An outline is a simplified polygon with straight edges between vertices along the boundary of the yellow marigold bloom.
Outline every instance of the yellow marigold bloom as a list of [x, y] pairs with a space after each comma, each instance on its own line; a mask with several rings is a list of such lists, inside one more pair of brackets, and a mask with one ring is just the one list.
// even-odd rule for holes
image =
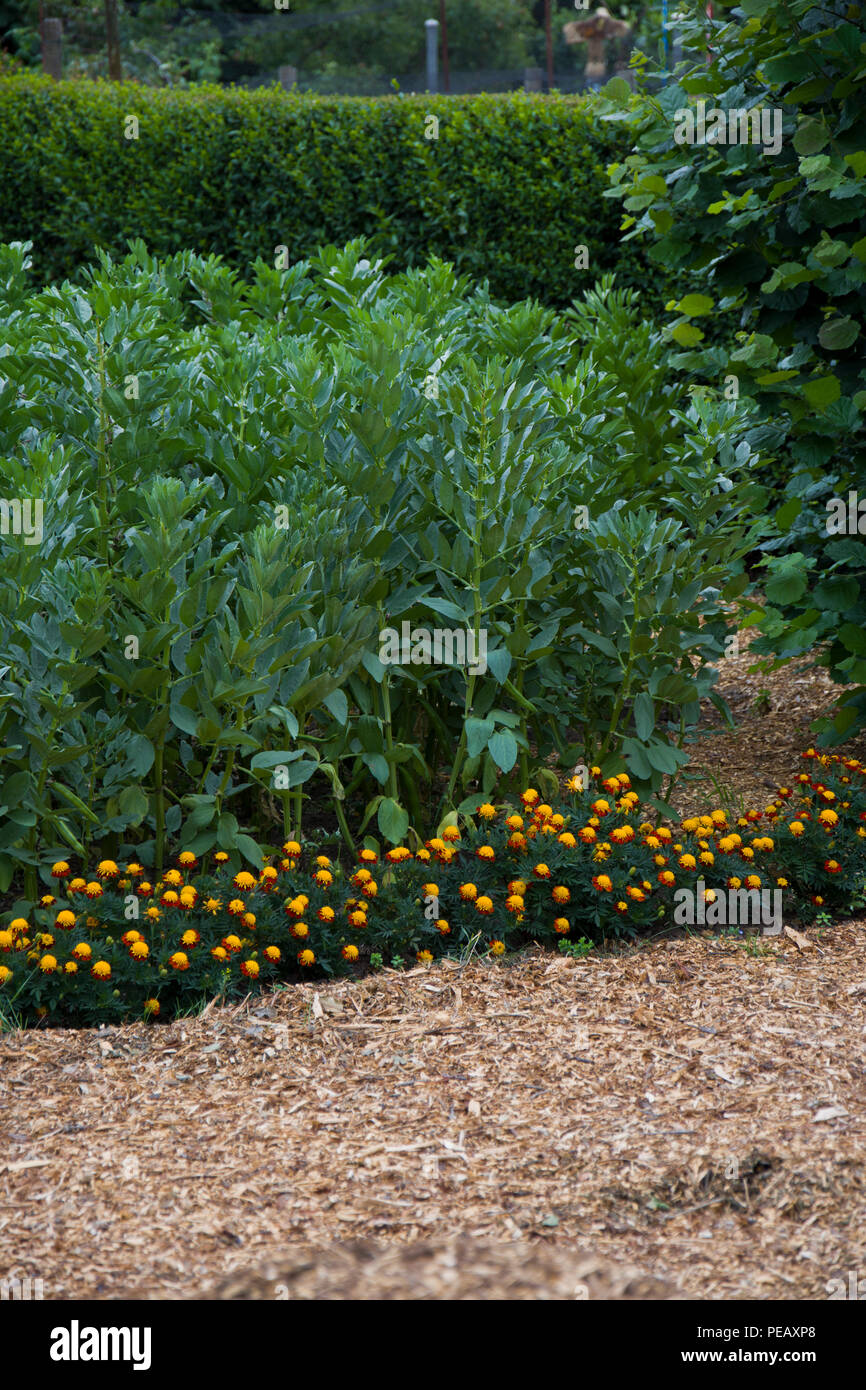
[[199, 943], [200, 939], [199, 933], [195, 929], [191, 929], [184, 932], [181, 938], [182, 944], [187, 947], [192, 947]]
[[478, 813], [483, 819], [488, 820], [495, 818], [496, 812], [495, 806], [489, 803], [483, 803], [478, 809]]
[[720, 838], [718, 842], [718, 847], [721, 852], [726, 853], [732, 852], [736, 847], [736, 840], [734, 836], [727, 835]]
[[57, 914], [55, 921], [55, 927], [62, 929], [68, 929], [75, 925], [76, 917], [75, 913], [68, 910], [63, 910]]
[[423, 885], [422, 891], [424, 896], [439, 896], [439, 887], [434, 883], [427, 883]]
[[272, 866], [267, 865], [262, 868], [259, 877], [260, 882], [271, 883], [275, 881], [278, 877], [278, 871]]
[[610, 805], [608, 801], [602, 798], [599, 798], [591, 804], [593, 812], [597, 815], [601, 816], [610, 812]]
[[547, 864], [543, 863], [539, 863], [534, 867], [533, 872], [536, 877], [543, 878], [545, 879], [550, 877], [551, 872]]
[[154, 998], [150, 998], [144, 1002], [144, 1010], [146, 1014], [157, 1016], [160, 1012], [160, 1004], [158, 1000]]
[[658, 881], [666, 886], [672, 886], [675, 882], [675, 874], [669, 870], [664, 870], [658, 874]]
[[818, 821], [825, 825], [835, 825], [839, 822], [837, 813], [829, 809], [825, 809], [818, 813]]
[[508, 890], [509, 894], [516, 894], [522, 896], [526, 894], [528, 884], [525, 880], [518, 878], [508, 882]]
[[281, 958], [281, 950], [276, 946], [272, 945], [265, 948], [263, 953], [267, 959], [274, 963], [278, 963]]
[[569, 848], [574, 848], [577, 843], [575, 836], [569, 832], [564, 832], [558, 836], [558, 842], [563, 845]]
[[64, 973], [71, 974], [77, 973], [78, 969], [78, 964], [74, 961], [67, 961], [64, 966]]
[[742, 882], [740, 878], [736, 876], [730, 876], [727, 881], [727, 882], [729, 888], [738, 889], [742, 886]]
[[54, 936], [49, 933], [40, 933], [35, 938], [36, 943], [46, 947], [51, 947], [54, 943]]
[[101, 885], [95, 881], [85, 884], [85, 893], [90, 898], [97, 898], [103, 896], [103, 889]]
[[406, 847], [402, 846], [398, 846], [387, 852], [386, 858], [395, 863], [400, 863], [412, 858], [412, 852]]
[[161, 917], [161, 913], [159, 909], [154, 906], [147, 909], [145, 914], [148, 919], [152, 921], [158, 921]]
[[715, 809], [710, 814], [710, 818], [715, 826], [722, 826], [726, 824], [726, 813], [720, 809]]
[[475, 884], [471, 883], [462, 884], [459, 889], [460, 895], [464, 900], [473, 901], [477, 896], [477, 888]]
[[227, 862], [229, 858], [228, 852], [219, 851], [214, 854], [214, 861], [219, 864], [223, 864]]
[[804, 833], [805, 827], [801, 821], [795, 820], [790, 823], [789, 827], [790, 833], [797, 837], [801, 836]]
[[178, 893], [171, 889], [162, 894], [161, 901], [164, 905], [170, 906], [174, 906], [178, 904], [180, 900]]
[[437, 837], [433, 838], [427, 842], [428, 848], [437, 852], [440, 852], [446, 848], [445, 841]]
[[251, 929], [255, 927], [257, 919], [255, 914], [251, 912], [247, 912], [242, 915], [240, 920], [246, 928]]
[[627, 886], [626, 891], [627, 895], [636, 901], [641, 902], [646, 900], [646, 893], [640, 888], [633, 886]]
[[376, 896], [378, 892], [378, 887], [376, 882], [372, 880], [362, 885], [361, 891], [366, 896]]
[[92, 949], [88, 942], [79, 942], [72, 950], [72, 955], [83, 960], [90, 960], [92, 953]]
[[520, 798], [525, 807], [532, 807], [540, 800], [540, 796], [537, 790], [530, 788], [520, 794]]
[[51, 876], [58, 877], [63, 877], [69, 874], [69, 864], [65, 861], [57, 861], [52, 867], [51, 872]]
[[552, 888], [552, 897], [555, 902], [559, 904], [564, 904], [569, 902], [571, 897], [570, 890], [565, 886], [559, 885]]
[[136, 929], [132, 929], [123, 934], [121, 938], [123, 944], [129, 946], [141, 939], [141, 935]]
[[163, 883], [168, 885], [173, 888], [179, 887], [183, 881], [183, 875], [176, 869], [168, 869], [163, 875]]
[[665, 843], [670, 843], [673, 837], [671, 831], [666, 827], [658, 827], [655, 832], [658, 838]]
[[329, 868], [331, 863], [330, 858], [324, 855], [320, 855], [315, 858], [315, 863], [318, 868]]
[[222, 944], [228, 951], [235, 952], [241, 950], [241, 942], [238, 936], [231, 934], [223, 938]]
[[493, 903], [490, 897], [483, 895], [477, 898], [475, 902], [476, 909], [483, 914], [488, 915], [493, 912]]
[[149, 955], [149, 947], [147, 943], [142, 940], [140, 940], [133, 943], [130, 948], [130, 954], [135, 960], [146, 959]]
[[523, 828], [524, 822], [522, 817], [516, 814], [513, 814], [506, 818], [505, 825], [512, 830], [522, 830]]
[[553, 926], [555, 931], [559, 934], [566, 934], [570, 929], [570, 924], [568, 919], [563, 917], [557, 917], [554, 921]]
[[566, 780], [565, 786], [567, 790], [573, 793], [579, 793], [584, 789], [582, 780], [580, 776], [573, 776]]
[[4, 965], [0, 965], [0, 985], [4, 984], [13, 977], [13, 973], [11, 969]]
[[620, 844], [627, 843], [634, 839], [635, 831], [631, 825], [627, 824], [610, 830], [610, 837], [615, 843]]
[[211, 949], [211, 955], [219, 961], [223, 961], [228, 959], [228, 952], [223, 946], [217, 946]]
[[416, 958], [419, 964], [427, 966], [431, 964], [433, 960], [433, 954], [428, 950], [419, 950], [416, 954]]
[[348, 944], [343, 947], [341, 953], [346, 960], [350, 961], [354, 961], [358, 959], [359, 953], [358, 948], [352, 944]]
[[600, 891], [612, 891], [612, 881], [605, 873], [592, 878], [593, 886]]
[[495, 859], [495, 851], [492, 846], [484, 845], [478, 848], [476, 852], [477, 856], [481, 859], [489, 862]]
[[754, 850], [750, 847], [746, 846], [742, 846], [740, 850], [741, 855], [746, 861], [754, 859]]
[[449, 825], [444, 828], [442, 832], [442, 838], [446, 841], [454, 842], [460, 839], [460, 832], [458, 827]]
[[597, 830], [593, 827], [588, 825], [578, 830], [578, 838], [584, 843], [591, 844], [597, 840]]
[[760, 876], [752, 874], [747, 876], [745, 881], [748, 889], [756, 889], [761, 887], [761, 883], [762, 881]]
[[328, 869], [319, 869], [315, 875], [315, 881], [322, 887], [329, 887], [333, 882], [333, 876]]
[[789, 886], [789, 882], [786, 878], [782, 877], [777, 877], [776, 883], [778, 887], [782, 888], [786, 888]]
[[352, 882], [358, 885], [362, 885], [372, 879], [372, 873], [366, 869], [360, 869], [353, 875]]
[[187, 954], [179, 951], [172, 954], [169, 959], [169, 965], [173, 968], [179, 971], [185, 971], [189, 965], [189, 960]]
[[119, 872], [117, 864], [112, 860], [102, 860], [97, 867], [97, 875], [108, 877], [116, 876]]
[[696, 859], [691, 853], [685, 853], [680, 856], [678, 861], [681, 867], [691, 869], [696, 867]]
[[699, 818], [695, 817], [690, 817], [682, 821], [682, 828], [688, 833], [695, 831], [698, 827], [700, 823]]
[[86, 882], [83, 878], [77, 877], [70, 880], [67, 888], [67, 892], [72, 893], [82, 891], [87, 887]]
[[252, 891], [256, 885], [256, 880], [253, 874], [247, 871], [240, 871], [234, 876], [233, 883], [235, 887], [244, 892]]
[[284, 852], [288, 855], [296, 857], [301, 853], [301, 845], [295, 840], [287, 840], [282, 847]]
[[700, 862], [705, 865], [713, 865], [715, 861], [715, 857], [713, 853], [709, 851], [703, 851], [699, 856]]
[[257, 961], [253, 959], [248, 959], [241, 963], [240, 970], [247, 976], [253, 979], [257, 978], [260, 972], [260, 967]]
[[196, 857], [191, 851], [182, 851], [178, 857], [178, 861], [183, 867], [194, 865], [196, 862]]
[[335, 916], [334, 909], [329, 906], [322, 906], [318, 911], [317, 915], [320, 920], [327, 923], [333, 921]]
[[136, 862], [132, 862], [126, 866], [126, 873], [133, 876], [137, 876], [143, 873], [144, 871], [142, 866]]
[[533, 814], [538, 820], [547, 820], [551, 818], [553, 814], [553, 810], [552, 807], [546, 804], [541, 804], [536, 807]]
[[228, 912], [233, 915], [242, 915], [246, 910], [245, 902], [241, 899], [231, 899], [228, 905]]
[[13, 933], [9, 930], [0, 930], [0, 949], [5, 951], [11, 949], [14, 939]]
[[298, 960], [301, 965], [305, 967], [312, 966], [315, 962], [315, 955], [313, 951], [309, 949], [304, 949], [298, 953]]
[[367, 926], [367, 917], [365, 912], [359, 910], [355, 910], [350, 914], [349, 919], [350, 924], [357, 928], [362, 928]]
[[451, 928], [447, 919], [437, 919], [435, 923], [436, 929], [443, 935], [450, 934]]
[[523, 850], [526, 846], [526, 838], [521, 832], [514, 832], [509, 838], [507, 842], [509, 848], [516, 850]]
[[194, 905], [198, 896], [197, 891], [192, 885], [186, 885], [179, 890], [179, 899], [182, 904], [190, 906]]
[[91, 974], [98, 979], [105, 980], [111, 977], [111, 967], [108, 962], [100, 960], [95, 962], [91, 969]]
[[309, 927], [305, 922], [300, 921], [293, 924], [291, 928], [292, 935], [300, 939], [306, 938], [309, 934]]
[[45, 906], [52, 906], [56, 901], [56, 897], [51, 894], [45, 894], [40, 899], [40, 905]]
[[446, 846], [438, 855], [439, 860], [444, 864], [450, 864], [456, 855], [457, 851], [453, 846]]

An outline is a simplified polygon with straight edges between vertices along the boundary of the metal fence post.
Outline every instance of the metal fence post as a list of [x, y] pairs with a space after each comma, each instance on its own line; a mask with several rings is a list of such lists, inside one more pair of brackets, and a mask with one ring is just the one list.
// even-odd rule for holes
[[438, 34], [439, 24], [436, 19], [425, 19], [426, 46], [427, 90], [434, 93], [438, 91]]

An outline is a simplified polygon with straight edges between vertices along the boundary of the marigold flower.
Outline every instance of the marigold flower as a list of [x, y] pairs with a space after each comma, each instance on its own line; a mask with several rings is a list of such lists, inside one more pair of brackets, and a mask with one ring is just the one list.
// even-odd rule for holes
[[327, 923], [333, 921], [335, 916], [334, 909], [329, 906], [324, 906], [320, 908], [319, 907], [317, 915], [320, 920]]
[[672, 886], [676, 881], [674, 872], [667, 870], [662, 870], [657, 876], [658, 882], [666, 886]]
[[14, 940], [14, 936], [11, 930], [0, 930], [0, 950], [7, 951], [12, 947]]
[[526, 846], [526, 838], [522, 833], [516, 832], [510, 836], [507, 842], [509, 848], [516, 850], [524, 850]]
[[839, 862], [833, 859], [829, 859], [824, 862], [824, 869], [829, 873], [834, 874], [842, 872], [842, 867]]
[[595, 842], [597, 838], [597, 832], [595, 828], [588, 825], [578, 830], [578, 837], [583, 843], [590, 844]]
[[217, 946], [211, 949], [211, 955], [218, 960], [221, 961], [227, 960], [229, 955], [228, 951], [223, 946]]
[[146, 959], [149, 955], [150, 949], [147, 943], [141, 939], [131, 944], [129, 953], [132, 958], [137, 960]]
[[460, 838], [460, 831], [458, 827], [454, 825], [447, 825], [442, 832], [442, 838], [447, 842], [457, 842]]
[[182, 944], [187, 947], [192, 947], [198, 944], [200, 940], [200, 935], [196, 930], [191, 929], [184, 932], [181, 938]]
[[740, 856], [746, 861], [751, 861], [754, 857], [754, 850], [748, 846], [742, 846], [740, 850]]
[[511, 830], [518, 831], [523, 829], [524, 822], [522, 817], [516, 814], [513, 814], [506, 818], [505, 825]]
[[290, 930], [293, 936], [299, 939], [305, 939], [309, 934], [309, 927], [304, 921], [294, 922]]
[[568, 887], [562, 885], [558, 885], [553, 887], [551, 895], [554, 901], [559, 904], [565, 904], [569, 902], [571, 898], [571, 894]]
[[378, 886], [376, 882], [371, 879], [369, 882], [362, 884], [361, 891], [364, 895], [369, 897], [376, 896], [378, 892]]
[[184, 867], [193, 867], [196, 863], [196, 857], [191, 851], [182, 851], [178, 856], [178, 863]]
[[343, 946], [341, 953], [344, 958], [349, 961], [354, 961], [358, 959], [359, 955], [358, 949], [355, 945], [350, 943]]
[[161, 901], [165, 906], [177, 906], [180, 900], [178, 893], [171, 889], [162, 894]]
[[472, 883], [467, 883], [460, 886], [459, 891], [461, 898], [467, 901], [474, 901], [478, 895], [478, 891], [476, 885]]
[[136, 941], [141, 940], [141, 933], [134, 929], [129, 929], [121, 938], [124, 945], [131, 946]]
[[378, 859], [378, 855], [376, 851], [366, 848], [361, 850], [358, 857], [361, 863], [376, 863]]
[[525, 904], [523, 897], [515, 893], [508, 896], [505, 903], [506, 910], [512, 913], [517, 914], [523, 912]]
[[333, 876], [329, 870], [325, 869], [320, 869], [315, 873], [314, 877], [317, 884], [321, 887], [326, 888], [330, 886], [334, 881]]
[[777, 886], [781, 888], [786, 888], [789, 886], [789, 882], [786, 878], [782, 877], [777, 877], [776, 882]]
[[257, 919], [255, 914], [251, 912], [245, 912], [240, 919], [243, 926], [250, 930], [255, 928]]
[[91, 968], [91, 974], [96, 978], [100, 980], [108, 980], [111, 976], [111, 967], [109, 963], [102, 960], [97, 960]]
[[678, 862], [680, 866], [686, 869], [694, 869], [696, 866], [696, 859], [691, 853], [684, 853], [679, 857]]
[[229, 861], [229, 856], [227, 852], [223, 851], [217, 851], [214, 855], [214, 860], [217, 864], [222, 865]]
[[350, 914], [349, 919], [350, 924], [357, 928], [364, 928], [368, 925], [368, 921], [366, 913], [359, 910], [355, 910]]
[[612, 881], [607, 875], [604, 874], [593, 877], [592, 881], [592, 885], [597, 891], [606, 892], [612, 891]]
[[499, 939], [494, 939], [489, 944], [489, 948], [492, 955], [496, 956], [500, 956], [504, 954], [506, 949], [505, 943]]
[[154, 998], [148, 998], [144, 1004], [144, 1009], [145, 1013], [154, 1016], [158, 1016], [161, 1010], [160, 1002]]
[[443, 935], [450, 934], [451, 928], [447, 919], [437, 919], [434, 925], [439, 932]]
[[818, 906], [822, 906], [824, 902], [823, 896], [819, 895], [813, 895], [811, 898], [812, 903]]
[[85, 942], [79, 942], [73, 948], [71, 954], [79, 959], [86, 960], [90, 959], [92, 954], [92, 949], [89, 943]]
[[176, 869], [168, 869], [163, 875], [163, 883], [168, 885], [172, 888], [177, 888], [181, 886], [183, 882], [183, 875]]
[[71, 879], [67, 886], [67, 894], [72, 894], [83, 891], [85, 890], [87, 885], [85, 879], [78, 877]]
[[609, 832], [611, 840], [618, 844], [622, 844], [627, 843], [634, 839], [635, 831], [631, 825], [627, 824], [615, 828]]
[[418, 849], [415, 856], [417, 860], [427, 863], [431, 859], [431, 855], [428, 849]]
[[4, 965], [0, 965], [0, 985], [4, 984], [13, 977], [13, 971], [8, 967]]
[[530, 788], [520, 794], [520, 798], [525, 807], [532, 807], [540, 800], [540, 796], [537, 790]]
[[628, 912], [628, 902], [621, 900], [614, 905], [617, 912], [621, 914], [624, 914]]
[[445, 841], [435, 836], [434, 838], [427, 841], [427, 847], [433, 851], [440, 852], [446, 848]]
[[88, 898], [97, 898], [103, 896], [103, 887], [98, 883], [94, 881], [86, 884], [85, 887], [85, 892]]
[[742, 882], [740, 878], [736, 876], [730, 876], [727, 881], [727, 885], [729, 888], [738, 889], [742, 887]]
[[476, 854], [479, 859], [489, 862], [495, 860], [495, 851], [493, 847], [489, 845], [482, 845], [476, 850]]
[[64, 966], [64, 973], [69, 974], [73, 974], [78, 972], [78, 964], [74, 961], [67, 961]]
[[427, 883], [423, 885], [422, 891], [424, 896], [439, 896], [439, 887], [434, 883]]
[[246, 906], [243, 900], [239, 899], [234, 899], [229, 902], [227, 910], [230, 915], [241, 916], [246, 910]]
[[564, 832], [558, 836], [558, 842], [563, 845], [569, 848], [574, 848], [577, 843], [575, 836], [569, 832]]
[[412, 858], [412, 852], [406, 847], [398, 846], [388, 851], [385, 856], [391, 863], [400, 863]]
[[478, 813], [484, 820], [492, 820], [496, 815], [496, 810], [495, 806], [489, 803], [483, 803], [478, 809]]
[[635, 886], [627, 886], [626, 892], [629, 897], [636, 901], [641, 902], [646, 900], [646, 894], [642, 889]]
[[351, 881], [354, 885], [359, 887], [372, 879], [372, 873], [366, 869], [360, 869], [352, 876]]
[[550, 878], [551, 872], [547, 864], [543, 863], [539, 863], [534, 867], [533, 872], [534, 875], [539, 878], [546, 879]]
[[493, 913], [494, 907], [492, 899], [485, 895], [477, 897], [475, 904], [476, 910], [485, 915]]
[[713, 865], [715, 861], [715, 857], [713, 853], [709, 851], [703, 851], [699, 856], [700, 862], [705, 865]]
[[241, 963], [240, 969], [243, 974], [252, 979], [257, 978], [260, 972], [260, 967], [257, 961], [253, 959], [248, 959]]
[[563, 917], [557, 917], [553, 923], [554, 930], [559, 934], [566, 934], [570, 929], [570, 923], [568, 919]]
[[817, 818], [819, 822], [826, 826], [833, 826], [837, 824], [839, 817], [835, 811], [828, 809], [824, 809], [819, 813]]
[[800, 836], [804, 833], [805, 827], [803, 823], [798, 820], [794, 820], [788, 826], [790, 833], [796, 837]]
[[239, 937], [234, 934], [230, 934], [222, 939], [222, 945], [228, 952], [238, 952], [241, 948], [241, 942]]
[[315, 955], [313, 951], [309, 949], [304, 949], [298, 953], [297, 958], [302, 967], [307, 967], [312, 966], [315, 962]]

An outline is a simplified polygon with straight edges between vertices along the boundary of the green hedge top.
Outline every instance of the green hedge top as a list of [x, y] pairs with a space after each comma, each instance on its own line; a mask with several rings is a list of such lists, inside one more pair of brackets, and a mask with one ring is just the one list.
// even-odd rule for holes
[[[218, 253], [241, 269], [260, 256], [273, 265], [277, 247], [286, 246], [289, 263], [319, 247], [366, 235], [401, 268], [423, 263], [434, 253], [478, 279], [488, 278], [492, 294], [510, 299], [532, 296], [554, 306], [568, 303], [605, 270], [618, 270], [621, 284], [646, 284], [648, 275], [641, 251], [619, 244], [619, 211], [603, 198], [606, 165], [624, 154], [616, 134], [596, 119], [587, 100], [563, 96], [398, 96], [382, 98], [310, 97], [267, 88], [252, 92], [209, 85], [180, 90], [86, 81], [54, 83], [46, 77], [17, 76], [0, 80], [0, 241], [33, 240], [35, 271], [45, 281], [68, 274], [92, 258], [94, 244], [119, 253], [129, 238], [140, 237], [158, 255], [185, 249]], [[577, 246], [588, 248], [588, 267], [582, 268]]]

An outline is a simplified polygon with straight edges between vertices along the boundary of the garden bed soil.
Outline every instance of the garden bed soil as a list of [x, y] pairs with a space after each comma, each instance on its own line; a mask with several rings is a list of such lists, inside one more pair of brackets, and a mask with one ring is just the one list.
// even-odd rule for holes
[[[4, 1134], [0, 1263], [5, 1275], [42, 1277], [47, 1298], [230, 1297], [278, 1274], [297, 1279], [297, 1251], [372, 1240], [373, 1256], [341, 1251], [314, 1257], [305, 1288], [345, 1283], [347, 1262], [367, 1262], [366, 1293], [392, 1296], [400, 1276], [375, 1243], [428, 1246], [423, 1279], [434, 1280], [454, 1236], [480, 1243], [466, 1288], [483, 1280], [491, 1246], [531, 1243], [565, 1253], [569, 1278], [587, 1257], [609, 1291], [642, 1288], [699, 1298], [826, 1299], [828, 1282], [864, 1268], [866, 1220], [864, 1081], [866, 1074], [866, 922], [853, 920], [825, 932], [739, 942], [706, 936], [657, 940], [620, 953], [576, 961], [535, 950], [507, 961], [477, 960], [289, 989], [163, 1025], [15, 1033], [0, 1038], [0, 1126]], [[518, 1248], [492, 1273], [493, 1287], [507, 1287]], [[563, 1265], [540, 1277], [557, 1290]], [[629, 1286], [635, 1269], [651, 1282]]]

